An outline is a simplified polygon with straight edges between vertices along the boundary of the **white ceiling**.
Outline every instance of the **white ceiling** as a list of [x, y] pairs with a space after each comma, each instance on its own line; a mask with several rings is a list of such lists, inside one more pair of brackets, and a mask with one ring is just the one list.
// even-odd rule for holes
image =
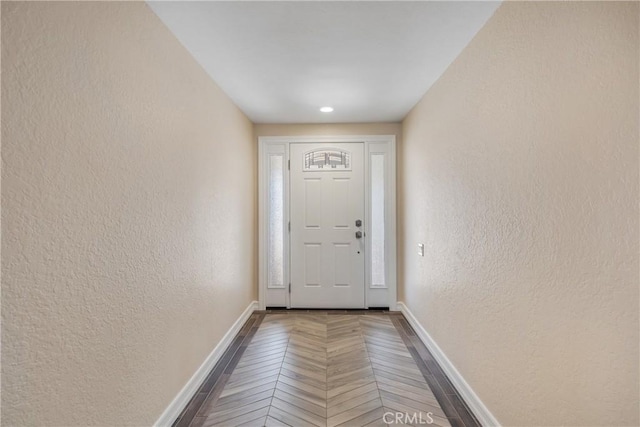
[[[148, 1], [149, 5], [207, 72], [254, 123], [384, 122], [402, 120], [492, 15], [501, 2], [413, 1], [366, 2], [334, 1], [183, 2], [179, 1]], [[320, 113], [320, 106], [333, 106], [334, 113]]]

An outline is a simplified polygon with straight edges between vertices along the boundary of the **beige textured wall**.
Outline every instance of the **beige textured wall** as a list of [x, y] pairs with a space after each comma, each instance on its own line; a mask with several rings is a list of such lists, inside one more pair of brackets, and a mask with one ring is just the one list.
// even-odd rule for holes
[[[525, 2], [504, 4], [403, 122], [402, 189], [404, 196], [404, 247], [405, 301], [492, 413], [505, 425], [638, 425], [639, 378], [638, 170], [639, 120], [639, 12], [637, 3], [551, 3]], [[424, 259], [414, 254], [417, 242], [426, 243]]]
[[228, 99], [144, 3], [2, 2], [2, 257], [2, 425], [151, 425], [190, 378], [226, 331], [255, 297], [256, 199], [256, 155], [252, 124]]

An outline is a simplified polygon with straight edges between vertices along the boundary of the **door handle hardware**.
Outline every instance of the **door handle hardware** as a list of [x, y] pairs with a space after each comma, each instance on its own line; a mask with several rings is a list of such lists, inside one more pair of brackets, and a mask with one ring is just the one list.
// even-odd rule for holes
[[361, 231], [356, 231], [355, 233], [355, 237], [358, 239], [362, 238], [363, 235]]

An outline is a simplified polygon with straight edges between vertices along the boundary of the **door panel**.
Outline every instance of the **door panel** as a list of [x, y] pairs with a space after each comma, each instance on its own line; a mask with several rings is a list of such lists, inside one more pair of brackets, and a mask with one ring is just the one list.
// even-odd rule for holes
[[350, 196], [352, 196], [350, 189], [350, 179], [340, 178], [333, 178], [333, 184], [332, 199], [331, 203], [333, 204], [333, 228], [348, 228], [351, 222], [356, 221], [352, 217], [351, 207], [349, 201]]
[[335, 271], [334, 286], [349, 286], [350, 284], [352, 272], [352, 267], [350, 258], [350, 254], [352, 250], [351, 244], [337, 243], [334, 246], [334, 259]]
[[356, 220], [364, 220], [364, 143], [342, 143], [338, 144], [292, 144], [290, 153], [291, 165], [290, 181], [291, 185], [291, 308], [365, 308], [364, 283], [365, 253], [364, 237], [356, 239], [356, 231], [364, 232], [364, 225], [356, 227]]
[[304, 191], [304, 201], [305, 219], [304, 224], [305, 228], [320, 228], [322, 211], [322, 184], [321, 179], [315, 178], [304, 178], [304, 182], [305, 186]]
[[322, 262], [321, 258], [322, 252], [321, 244], [309, 243], [304, 243], [304, 280], [303, 285], [306, 287], [319, 287], [321, 282], [321, 274], [320, 276]]

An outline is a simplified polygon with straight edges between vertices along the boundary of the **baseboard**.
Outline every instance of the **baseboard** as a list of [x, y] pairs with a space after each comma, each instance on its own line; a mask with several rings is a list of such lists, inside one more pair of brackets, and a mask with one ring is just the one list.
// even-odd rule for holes
[[258, 301], [253, 301], [249, 305], [226, 333], [202, 364], [153, 425], [158, 427], [171, 426], [195, 394], [206, 378], [209, 373], [224, 353], [244, 324], [253, 312], [258, 309]]
[[497, 420], [483, 403], [445, 354], [442, 350], [418, 321], [417, 319], [404, 303], [398, 302], [397, 307], [402, 313], [415, 331], [420, 339], [431, 353], [447, 376], [478, 420], [484, 427], [495, 426], [501, 426]]

